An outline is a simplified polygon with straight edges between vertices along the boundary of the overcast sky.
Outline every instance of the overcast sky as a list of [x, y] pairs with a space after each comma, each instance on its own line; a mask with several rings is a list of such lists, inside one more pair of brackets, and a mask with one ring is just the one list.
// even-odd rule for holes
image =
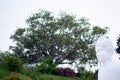
[[9, 46], [13, 44], [13, 41], [11, 40], [10, 39], [11, 34], [13, 34], [15, 30], [19, 27], [26, 27], [25, 21], [27, 17], [39, 11], [39, 9], [45, 9], [54, 13], [59, 13], [60, 11], [64, 11], [68, 13], [73, 13], [73, 14], [78, 16], [79, 17], [85, 17], [90, 19], [89, 22], [93, 25], [98, 25], [102, 27], [109, 27], [110, 29], [110, 33], [109, 31], [108, 35], [112, 41], [115, 46], [116, 44], [116, 40], [120, 33], [119, 31], [120, 29], [120, 0], [0, 0], [0, 50], [3, 51], [8, 50]]

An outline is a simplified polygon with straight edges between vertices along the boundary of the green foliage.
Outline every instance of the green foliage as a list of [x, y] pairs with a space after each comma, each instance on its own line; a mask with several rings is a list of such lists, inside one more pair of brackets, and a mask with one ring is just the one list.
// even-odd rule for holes
[[69, 60], [70, 62], [71, 63], [76, 62], [74, 61], [79, 60], [79, 62], [85, 64], [89, 62], [91, 62], [90, 64], [94, 63], [96, 59], [94, 48], [94, 46], [93, 45], [99, 35], [104, 34], [108, 31], [107, 30], [106, 28], [101, 28], [98, 26], [91, 26], [87, 18], [84, 17], [78, 18], [74, 15], [68, 14], [64, 12], [59, 14], [56, 18], [53, 14], [54, 13], [44, 10], [40, 10], [39, 12], [34, 14], [27, 19], [26, 21], [28, 25], [28, 27], [24, 28], [18, 28], [15, 32], [11, 37], [15, 42], [16, 44], [15, 46], [11, 46], [10, 48], [13, 52], [13, 54], [18, 56], [22, 58], [24, 61], [25, 62], [32, 63], [36, 63], [41, 59], [48, 56], [51, 56], [53, 60], [54, 60], [56, 64], [60, 64], [64, 63], [64, 60]]
[[37, 72], [33, 69], [29, 68], [31, 69], [23, 69], [20, 73], [14, 72], [9, 72], [8, 68], [7, 70], [6, 67], [0, 66], [0, 80], [79, 80], [79, 78], [71, 78], [60, 76], [53, 75], [49, 74], [50, 75], [46, 74], [41, 74]]
[[84, 72], [85, 70], [85, 68], [81, 66], [82, 67], [78, 67], [77, 69], [77, 73], [80, 74], [78, 76]]
[[40, 73], [39, 75], [37, 74], [32, 73], [28, 76], [32, 78], [32, 80], [40, 80]]
[[22, 67], [23, 63], [21, 59], [17, 57], [13, 56], [6, 56], [5, 58], [5, 62], [4, 63], [10, 71], [17, 71], [18, 72], [22, 70]]
[[94, 25], [92, 34], [96, 35], [101, 34], [105, 34], [108, 29], [109, 31], [109, 28], [108, 27], [102, 28], [99, 27], [101, 26], [95, 26]]
[[94, 80], [94, 73], [90, 71], [86, 71], [86, 69], [80, 76], [80, 80]]
[[41, 74], [39, 80], [80, 80], [78, 79], [71, 78], [60, 76], [50, 75], [46, 74], [42, 74], [42, 76]]
[[32, 79], [28, 77], [18, 73], [12, 72], [11, 73], [9, 76], [5, 77], [5, 79], [3, 80], [32, 80]]
[[53, 61], [51, 57], [47, 57], [45, 58], [39, 61], [41, 62], [39, 64], [41, 65], [37, 65], [37, 71], [41, 73], [54, 74], [56, 73], [56, 69], [57, 71], [56, 65]]
[[2, 69], [0, 65], [0, 80], [81, 80], [78, 78], [71, 78], [60, 76], [53, 75], [49, 74], [50, 75], [46, 74], [41, 74], [37, 72], [32, 69], [25, 70], [21, 73], [12, 72], [10, 73], [7, 69], [3, 68]]
[[11, 54], [7, 51], [4, 52], [0, 51], [0, 66], [3, 65], [4, 61], [5, 61], [5, 57], [10, 55]]
[[8, 76], [10, 72], [8, 71], [4, 65], [0, 65], [0, 80], [3, 80], [4, 77]]
[[36, 68], [30, 68], [28, 69], [23, 69], [20, 73], [28, 76], [32, 73], [37, 75], [38, 73], [36, 70]]

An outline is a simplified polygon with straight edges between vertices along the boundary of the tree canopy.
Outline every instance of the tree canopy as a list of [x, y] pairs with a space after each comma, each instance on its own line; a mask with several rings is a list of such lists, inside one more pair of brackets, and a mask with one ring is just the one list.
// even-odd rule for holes
[[40, 11], [30, 16], [29, 17], [26, 21], [26, 23], [29, 25], [25, 28], [18, 28], [15, 32], [11, 37], [11, 38], [15, 43], [17, 45], [13, 46], [10, 46], [10, 48], [13, 52], [13, 54], [18, 56], [22, 58], [25, 62], [31, 63], [33, 62], [35, 63], [39, 61], [39, 60], [48, 56], [52, 57], [53, 60], [56, 64], [60, 64], [64, 63], [65, 59], [69, 61], [69, 63], [73, 63], [74, 61], [79, 60], [79, 62], [85, 64], [88, 62], [95, 62], [96, 59], [94, 47], [94, 42], [96, 41], [97, 37], [101, 35], [102, 34], [106, 34], [107, 32], [107, 28], [101, 28], [98, 26], [91, 26], [88, 19], [84, 17], [79, 18], [75, 15], [69, 14], [65, 12], [61, 12], [60, 14], [56, 16], [51, 12], [44, 10], [40, 10]]

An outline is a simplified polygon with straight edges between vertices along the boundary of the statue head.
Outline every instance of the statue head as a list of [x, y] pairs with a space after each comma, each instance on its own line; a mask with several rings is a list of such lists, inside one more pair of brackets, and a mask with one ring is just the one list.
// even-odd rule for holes
[[98, 61], [103, 62], [110, 61], [112, 58], [114, 52], [114, 48], [112, 43], [108, 37], [104, 35], [102, 36], [100, 36], [97, 41], [95, 46], [96, 54]]

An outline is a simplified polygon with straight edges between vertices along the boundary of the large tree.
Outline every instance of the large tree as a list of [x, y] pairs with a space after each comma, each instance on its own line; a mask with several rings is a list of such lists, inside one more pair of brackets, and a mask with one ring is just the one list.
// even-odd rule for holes
[[41, 59], [48, 56], [52, 57], [52, 58], [56, 64], [61, 64], [65, 61], [63, 60], [67, 60], [70, 62], [68, 63], [72, 63], [77, 60], [81, 61], [80, 62], [80, 63], [93, 62], [96, 60], [94, 48], [94, 43], [98, 36], [107, 32], [107, 28], [101, 28], [98, 26], [91, 26], [91, 24], [89, 23], [87, 18], [81, 17], [83, 18], [78, 18], [74, 15], [70, 14], [68, 14], [65, 12], [61, 12], [58, 16], [54, 16], [53, 13], [45, 10], [40, 10], [40, 12], [36, 13], [29, 17], [26, 21], [28, 25], [28, 27], [24, 28], [18, 28], [15, 32], [11, 37], [15, 42], [16, 44], [15, 46], [11, 46], [10, 48], [13, 52], [13, 54], [19, 56], [25, 61], [30, 63], [33, 62], [37, 62]]

